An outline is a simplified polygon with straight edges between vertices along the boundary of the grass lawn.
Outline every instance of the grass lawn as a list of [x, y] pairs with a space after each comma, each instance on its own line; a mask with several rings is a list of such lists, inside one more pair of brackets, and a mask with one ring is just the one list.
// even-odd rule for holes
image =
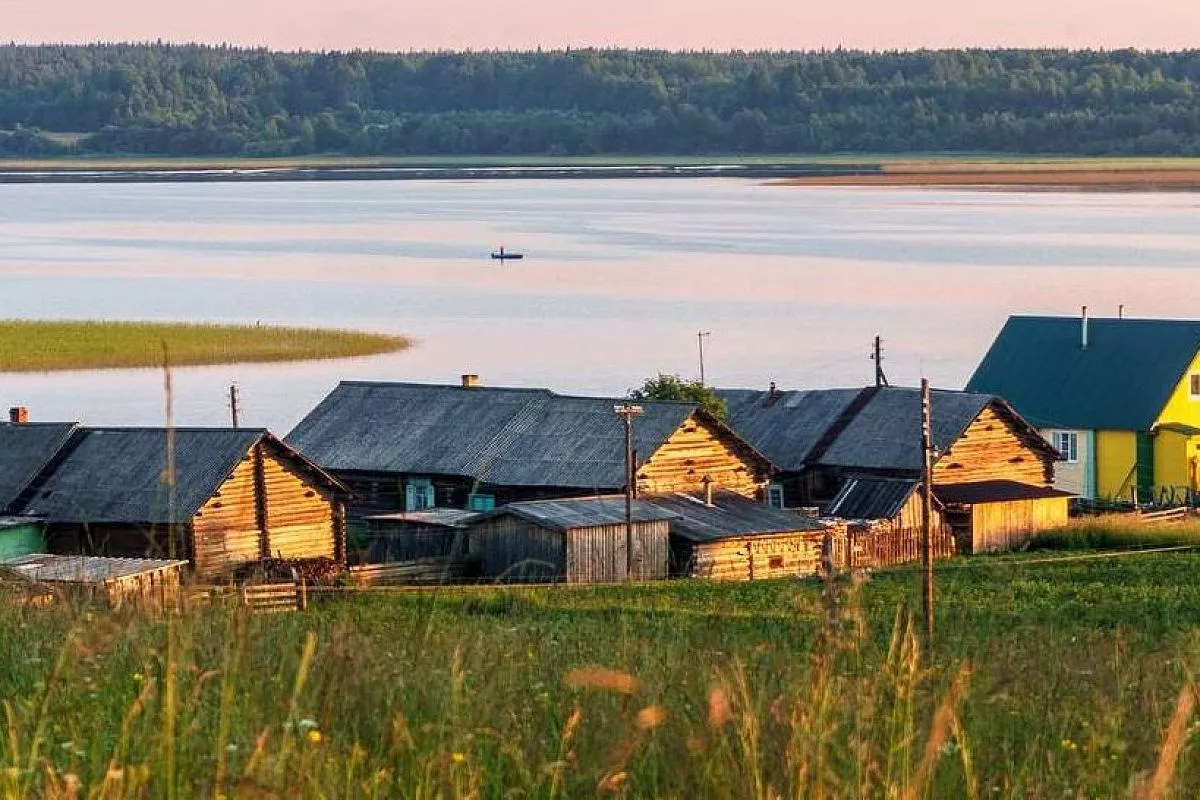
[[411, 342], [403, 337], [362, 332], [249, 325], [217, 325], [176, 323], [0, 320], [0, 373], [78, 369], [129, 368], [160, 366], [164, 360], [164, 345], [173, 366], [253, 362], [297, 361], [369, 355], [404, 350]]
[[[253, 618], [218, 610], [167, 619], [0, 605], [0, 690], [8, 733], [0, 737], [0, 790], [7, 796], [59, 796], [130, 797], [565, 797], [623, 795], [641, 797], [1122, 797], [1155, 779], [1189, 797], [1200, 787], [1200, 754], [1193, 744], [1192, 679], [1200, 665], [1200, 553], [1184, 552], [1042, 562], [1062, 554], [1044, 553], [952, 560], [939, 567], [935, 651], [924, 659], [907, 617], [918, 597], [918, 571], [910, 569], [843, 583], [829, 596], [816, 581], [723, 585], [689, 581], [634, 587], [411, 591], [315, 601], [309, 613]], [[1176, 732], [1164, 758], [1159, 751], [1174, 717]], [[825, 623], [834, 604], [838, 623]]]

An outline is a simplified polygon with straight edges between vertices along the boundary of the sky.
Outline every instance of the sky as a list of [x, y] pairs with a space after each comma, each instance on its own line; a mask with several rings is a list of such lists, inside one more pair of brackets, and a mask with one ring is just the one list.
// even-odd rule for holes
[[670, 49], [815, 49], [824, 48], [899, 49], [971, 46], [1178, 49], [1200, 47], [1200, 3], [1195, 0], [822, 0], [464, 0], [104, 0], [0, 0], [0, 40], [21, 42], [192, 41], [314, 50], [517, 49], [593, 46], [652, 47]]

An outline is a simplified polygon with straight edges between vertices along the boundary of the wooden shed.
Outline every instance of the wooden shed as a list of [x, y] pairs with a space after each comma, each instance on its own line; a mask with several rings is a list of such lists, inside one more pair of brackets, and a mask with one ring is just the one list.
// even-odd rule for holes
[[45, 548], [44, 533], [44, 526], [41, 520], [25, 517], [0, 517], [0, 562], [44, 552]]
[[187, 566], [187, 561], [175, 560], [34, 554], [0, 564], [0, 576], [21, 582], [34, 591], [66, 592], [72, 596], [100, 600], [115, 608], [131, 606], [142, 608], [167, 608], [178, 600], [182, 570]]
[[1047, 487], [1032, 486], [1014, 481], [995, 480], [935, 487], [935, 494], [946, 509], [946, 515], [957, 540], [960, 553], [1002, 552], [1022, 549], [1035, 534], [1067, 525], [1070, 493]]
[[345, 544], [342, 505], [348, 492], [342, 484], [265, 430], [242, 429], [80, 428], [33, 483], [20, 512], [46, 519], [49, 549], [60, 554], [187, 559], [198, 576], [209, 579], [225, 575], [244, 564], [267, 558], [344, 560]]
[[[525, 582], [609, 583], [625, 581], [629, 573], [624, 498], [618, 495], [580, 499], [521, 502], [510, 504], [476, 519], [469, 528], [469, 555], [484, 579]], [[634, 501], [632, 508], [633, 579], [641, 581], [665, 578], [668, 574], [668, 522], [676, 515], [647, 502]]]
[[366, 563], [385, 563], [437, 558], [461, 560], [467, 555], [467, 531], [470, 522], [477, 517], [478, 513], [457, 509], [432, 509], [425, 511], [368, 516], [364, 519], [369, 527], [363, 555]]
[[729, 492], [715, 492], [710, 502], [692, 495], [677, 494], [648, 497], [645, 501], [675, 516], [670, 522], [671, 573], [677, 576], [740, 581], [808, 576], [820, 573], [822, 544], [831, 531], [818, 521], [795, 513], [776, 509]]

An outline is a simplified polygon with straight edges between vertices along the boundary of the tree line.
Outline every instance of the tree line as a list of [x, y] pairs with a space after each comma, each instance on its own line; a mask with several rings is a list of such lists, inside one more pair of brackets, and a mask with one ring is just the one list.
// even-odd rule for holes
[[80, 153], [259, 156], [347, 153], [361, 155], [512, 155], [974, 152], [1100, 155], [1200, 155], [1200, 51], [950, 50], [876, 53], [853, 51], [734, 53], [607, 50], [451, 53], [286, 53], [223, 47], [155, 45], [0, 46], [0, 154], [34, 156]]

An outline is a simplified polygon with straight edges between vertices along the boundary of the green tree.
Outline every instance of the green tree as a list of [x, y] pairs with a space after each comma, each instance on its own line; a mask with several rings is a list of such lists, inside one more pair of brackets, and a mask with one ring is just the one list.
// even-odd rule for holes
[[713, 388], [696, 381], [686, 381], [679, 376], [660, 373], [657, 377], [647, 379], [640, 388], [631, 390], [628, 394], [629, 399], [642, 402], [669, 401], [695, 403], [719, 419], [725, 420], [728, 412], [726, 403]]

